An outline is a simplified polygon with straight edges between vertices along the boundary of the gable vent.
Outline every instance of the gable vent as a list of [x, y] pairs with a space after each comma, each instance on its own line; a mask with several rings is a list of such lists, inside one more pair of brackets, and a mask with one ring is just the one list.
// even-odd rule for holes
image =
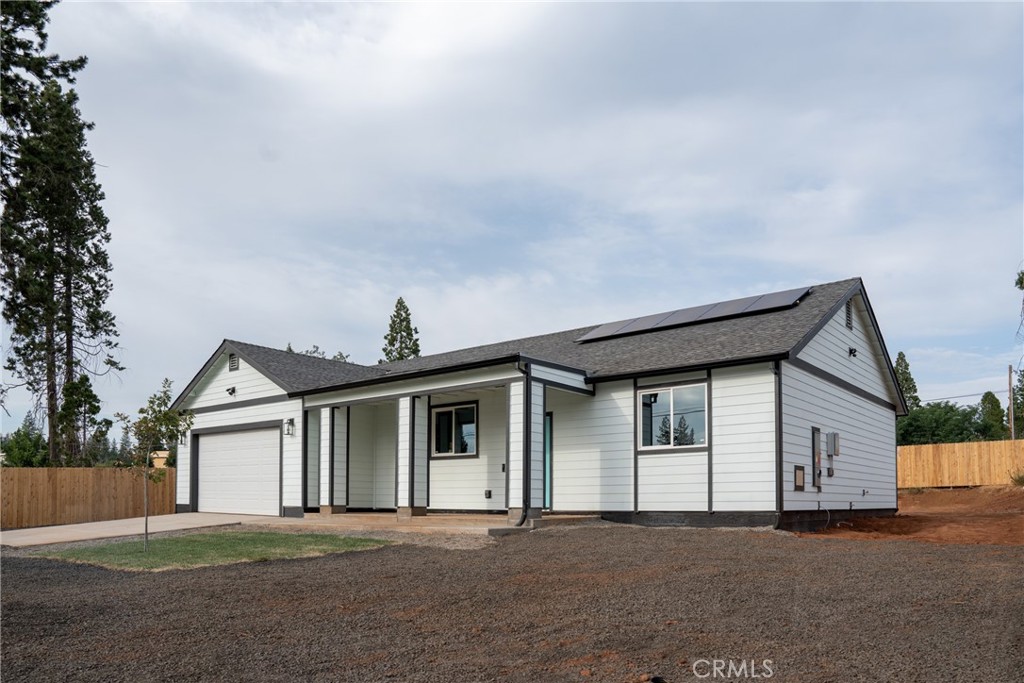
[[228, 357], [228, 367], [229, 371], [235, 371], [239, 369], [239, 361], [237, 355], [231, 352]]
[[846, 302], [845, 307], [845, 324], [848, 329], [853, 330], [853, 303], [852, 299]]

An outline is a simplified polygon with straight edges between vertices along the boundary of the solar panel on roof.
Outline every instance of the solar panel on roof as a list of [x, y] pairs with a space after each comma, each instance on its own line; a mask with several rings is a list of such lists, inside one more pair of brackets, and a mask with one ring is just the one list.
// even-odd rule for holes
[[610, 337], [617, 336], [618, 332], [624, 327], [635, 321], [635, 318], [611, 323], [603, 324], [579, 338], [577, 341], [588, 341]]
[[668, 317], [672, 313], [659, 313], [635, 319], [627, 325], [616, 332], [617, 335], [643, 331], [654, 328], [659, 323]]
[[576, 342], [587, 342], [641, 333], [646, 331], [668, 329], [676, 327], [789, 308], [795, 305], [809, 292], [811, 288], [800, 288], [768, 294], [746, 297], [718, 303], [693, 307], [604, 324], [580, 337]]
[[777, 308], [786, 308], [793, 305], [809, 292], [809, 288], [806, 287], [768, 294], [761, 296], [755, 304], [748, 309], [747, 312], [761, 311], [765, 311]]
[[676, 326], [686, 324], [695, 321], [708, 310], [712, 308], [715, 304], [708, 304], [684, 309], [680, 309], [671, 313], [658, 324], [654, 328], [658, 328]]
[[743, 312], [761, 297], [758, 295], [719, 303], [714, 305], [711, 309], [705, 312], [698, 320], [702, 321], [718, 319], [735, 315]]

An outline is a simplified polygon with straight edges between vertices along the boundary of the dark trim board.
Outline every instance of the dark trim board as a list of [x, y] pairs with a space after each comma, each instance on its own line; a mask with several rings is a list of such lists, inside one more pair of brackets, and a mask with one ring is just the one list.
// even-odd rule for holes
[[708, 371], [706, 379], [706, 412], [705, 437], [707, 450], [708, 486], [708, 513], [714, 513], [713, 500], [713, 416], [712, 412], [713, 408], [712, 391], [712, 371]]
[[783, 437], [783, 417], [782, 380], [781, 361], [775, 361], [772, 366], [772, 370], [775, 377], [774, 386], [775, 394], [774, 398], [775, 404], [775, 457], [776, 511], [782, 514], [784, 507], [783, 480], [783, 462], [784, 458]]
[[882, 407], [898, 412], [899, 408], [895, 404], [875, 395], [856, 385], [798, 358], [793, 358], [788, 361], [792, 366], [849, 392]]
[[[773, 361], [786, 359], [788, 354], [782, 353], [775, 354], [693, 365], [669, 367], [640, 372], [633, 372], [587, 378], [587, 382], [595, 384], [616, 381], [632, 380], [636, 381], [645, 378], [666, 375], [705, 371], [716, 369], [738, 367], [768, 363]], [[640, 387], [646, 389], [646, 385]]]
[[194, 414], [201, 414], [264, 405], [291, 401], [295, 400], [284, 394], [277, 396], [250, 399], [195, 408], [188, 411]]
[[286, 506], [282, 508], [282, 517], [300, 518], [304, 517], [304, 511], [303, 507], [297, 506]]
[[483, 514], [499, 516], [507, 516], [507, 509], [501, 509], [497, 510], [493, 509], [456, 509], [434, 508], [426, 508], [427, 514]]
[[200, 437], [204, 435], [236, 433], [277, 429], [278, 433], [278, 462], [279, 466], [278, 477], [278, 507], [280, 516], [286, 516], [286, 509], [283, 505], [283, 459], [284, 433], [282, 421], [278, 420], [263, 421], [231, 425], [192, 429], [190, 433], [189, 467], [189, 501], [188, 505], [176, 504], [176, 512], [198, 512], [199, 483], [198, 478], [200, 443]]
[[588, 396], [594, 396], [596, 393], [596, 389], [586, 389], [551, 380], [536, 378], [535, 377], [533, 381], [548, 387]]
[[775, 512], [733, 512], [725, 511], [710, 513], [701, 511], [695, 512], [644, 512], [606, 512], [600, 513], [602, 519], [613, 522], [646, 526], [718, 527], [773, 526], [778, 519]]
[[[437, 460], [441, 461], [448, 460], [477, 459], [481, 457], [480, 447], [481, 419], [479, 405], [479, 399], [437, 404], [429, 403], [427, 420], [428, 424], [428, 441], [426, 445], [428, 460]], [[472, 454], [449, 455], [445, 454], [437, 454], [433, 453], [434, 443], [434, 410], [452, 409], [471, 405], [474, 409], [476, 433], [476, 451]]]
[[277, 428], [280, 429], [283, 423], [279, 420], [264, 421], [221, 426], [192, 429], [190, 433], [194, 436], [209, 434], [219, 434], [235, 432], [254, 431]]
[[806, 510], [785, 512], [780, 516], [778, 528], [790, 531], [818, 531], [824, 529], [826, 524], [834, 526], [836, 522], [849, 519], [863, 517], [893, 517], [897, 512], [897, 508], [869, 509], [855, 509], [851, 510], [842, 508], [835, 510]]

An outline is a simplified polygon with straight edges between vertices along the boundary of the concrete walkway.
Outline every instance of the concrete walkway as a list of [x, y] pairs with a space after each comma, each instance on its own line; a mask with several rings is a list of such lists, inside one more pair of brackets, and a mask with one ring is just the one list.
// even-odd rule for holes
[[[471, 514], [437, 514], [399, 519], [394, 512], [376, 512], [327, 515], [311, 513], [302, 518], [212, 513], [184, 513], [149, 517], [149, 532], [154, 533], [232, 525], [279, 526], [294, 529], [311, 529], [343, 533], [347, 531], [389, 531], [419, 533], [487, 535], [498, 536], [522, 532], [542, 526], [577, 524], [597, 519], [597, 515], [557, 515], [533, 521], [529, 527], [518, 528], [510, 526], [505, 515]], [[23, 547], [141, 535], [144, 528], [144, 518], [127, 519], [13, 530], [0, 532], [0, 545]]]
[[[11, 530], [0, 532], [0, 545], [21, 547], [129, 536], [142, 534], [144, 530], [144, 517], [127, 519]], [[279, 518], [215, 513], [185, 513], [168, 515], [150, 516], [149, 521], [149, 529], [151, 533], [256, 522], [262, 523]]]

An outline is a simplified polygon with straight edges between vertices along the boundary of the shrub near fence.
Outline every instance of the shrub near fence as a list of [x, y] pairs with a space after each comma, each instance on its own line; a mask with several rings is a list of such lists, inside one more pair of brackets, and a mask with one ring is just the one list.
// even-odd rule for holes
[[[119, 468], [18, 468], [0, 467], [0, 529], [10, 529], [130, 518], [143, 516], [143, 480], [141, 474]], [[175, 511], [175, 469], [167, 467], [164, 480], [149, 484], [149, 511], [151, 515], [169, 514]]]
[[1011, 474], [1024, 471], [1024, 439], [1013, 440], [903, 446], [898, 448], [898, 488], [920, 488], [988, 485], [1009, 485]]

